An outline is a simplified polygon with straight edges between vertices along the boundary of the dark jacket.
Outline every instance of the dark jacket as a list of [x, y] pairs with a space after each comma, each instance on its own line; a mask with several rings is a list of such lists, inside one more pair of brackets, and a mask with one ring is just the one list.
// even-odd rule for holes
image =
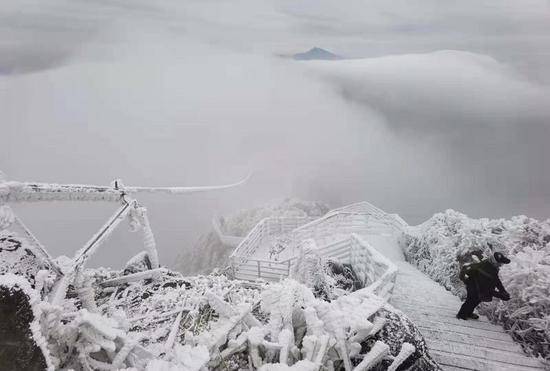
[[498, 267], [494, 265], [488, 260], [482, 260], [481, 262], [468, 264], [463, 266], [460, 272], [460, 278], [466, 285], [468, 290], [475, 290], [480, 301], [492, 301], [493, 296], [502, 297], [509, 297], [498, 275], [499, 271]]

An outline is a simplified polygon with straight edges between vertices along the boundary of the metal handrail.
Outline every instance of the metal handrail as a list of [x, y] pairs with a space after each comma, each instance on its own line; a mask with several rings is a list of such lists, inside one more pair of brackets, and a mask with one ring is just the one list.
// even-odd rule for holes
[[254, 226], [243, 240], [231, 254], [230, 259], [244, 258], [248, 257], [260, 247], [260, 242], [265, 238], [275, 234], [269, 233], [268, 229], [271, 222], [276, 222], [280, 225], [284, 221], [296, 221], [293, 226], [295, 227], [281, 233], [289, 232], [296, 229], [300, 225], [310, 222], [313, 218], [309, 217], [268, 217], [263, 219]]
[[[389, 260], [360, 236], [356, 234], [352, 234], [345, 238], [327, 245], [317, 248], [316, 251], [322, 252], [323, 256], [330, 257], [332, 253], [346, 251], [349, 255], [349, 263], [353, 264], [354, 255], [354, 249], [358, 248], [368, 255], [368, 264], [363, 270], [370, 274], [370, 281], [365, 288], [359, 290], [361, 295], [370, 292], [387, 299], [391, 296], [397, 273], [397, 267]], [[290, 275], [292, 267], [299, 256], [294, 256], [282, 261], [271, 261], [263, 259], [249, 259], [243, 264], [236, 268], [237, 272], [241, 269], [242, 273], [236, 275], [242, 278], [250, 277], [256, 279], [261, 279], [277, 281]], [[382, 274], [376, 271], [377, 266], [381, 266], [385, 269]], [[362, 267], [356, 267], [358, 271]], [[345, 248], [341, 245], [345, 243]], [[261, 264], [269, 265], [267, 267]]]
[[[369, 256], [369, 266], [361, 268], [369, 275], [369, 285], [359, 292], [370, 292], [381, 296], [387, 299], [391, 294], [396, 279], [397, 267], [357, 234], [349, 230], [358, 229], [368, 231], [371, 226], [372, 221], [385, 225], [397, 232], [402, 231], [408, 224], [398, 216], [387, 213], [367, 202], [361, 202], [332, 210], [320, 218], [315, 219], [296, 228], [285, 235], [293, 242], [287, 248], [297, 247], [305, 239], [313, 238], [318, 245], [317, 251], [324, 256], [336, 255], [351, 260], [355, 259], [355, 249], [359, 248], [363, 253]], [[268, 223], [276, 218], [265, 218], [254, 227], [231, 255], [231, 264], [234, 277], [252, 280], [257, 279], [279, 280], [290, 275], [291, 269], [297, 258], [297, 254], [284, 260], [280, 261], [253, 258], [253, 255], [264, 241], [269, 230]], [[346, 229], [346, 223], [350, 224], [348, 229], [349, 235], [345, 238], [326, 242], [330, 237], [338, 234], [338, 230]], [[365, 216], [356, 220], [348, 220], [349, 215]], [[342, 247], [342, 243], [347, 243], [346, 247]]]
[[140, 193], [163, 193], [172, 195], [183, 194], [188, 194], [221, 190], [237, 187], [247, 182], [251, 178], [251, 173], [246, 177], [234, 183], [217, 185], [178, 187], [156, 187], [134, 186], [124, 186], [119, 180], [115, 180], [111, 186], [105, 186], [82, 184], [64, 184], [32, 182], [22, 182], [12, 181], [0, 182], [0, 203], [17, 202], [48, 201], [119, 201], [126, 195]]

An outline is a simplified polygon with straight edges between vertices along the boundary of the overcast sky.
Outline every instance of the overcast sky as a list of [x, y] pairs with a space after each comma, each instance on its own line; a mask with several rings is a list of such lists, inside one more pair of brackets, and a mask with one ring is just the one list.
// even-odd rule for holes
[[[234, 181], [253, 169], [256, 175], [246, 187], [225, 193], [177, 198], [158, 196], [142, 199], [150, 211], [163, 262], [167, 264], [209, 227], [210, 216], [288, 196], [324, 201], [334, 207], [365, 199], [416, 224], [449, 207], [476, 217], [507, 217], [519, 214], [548, 219], [550, 200], [550, 146], [550, 7], [547, 1], [528, 0], [460, 1], [278, 1], [244, 0], [238, 1], [0, 0], [0, 167], [10, 179], [106, 184], [116, 177], [134, 185], [191, 185]], [[74, 252], [114, 209], [115, 205], [18, 205], [18, 211], [55, 254]], [[97, 259], [98, 263], [116, 265], [140, 249], [129, 244], [123, 227], [109, 247], [113, 252]], [[351, 60], [298, 62], [283, 57], [315, 46], [322, 47]]]

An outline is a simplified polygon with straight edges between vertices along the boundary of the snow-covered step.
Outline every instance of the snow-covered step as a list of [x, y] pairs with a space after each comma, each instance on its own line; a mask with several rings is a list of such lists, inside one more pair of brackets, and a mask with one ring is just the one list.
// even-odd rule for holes
[[496, 340], [507, 341], [505, 340], [511, 339], [509, 335], [503, 332], [493, 331], [477, 328], [445, 323], [440, 322], [436, 321], [428, 321], [415, 319], [414, 322], [418, 327], [425, 328], [438, 328], [444, 331], [461, 334], [471, 335], [486, 339], [487, 341]]
[[470, 320], [466, 321], [458, 319], [453, 315], [451, 316], [443, 315], [439, 313], [422, 313], [414, 311], [414, 309], [403, 305], [396, 304], [408, 311], [407, 314], [411, 319], [421, 321], [432, 321], [469, 328], [480, 329], [501, 333], [505, 333], [504, 329], [495, 326], [488, 321], [485, 317], [481, 316], [479, 320]]
[[459, 320], [454, 317], [462, 302], [455, 296], [407, 262], [400, 260], [397, 264], [399, 269], [393, 294], [391, 304], [407, 315], [417, 326], [425, 338], [431, 354], [440, 364], [444, 370], [519, 371], [530, 370], [544, 370], [543, 366], [536, 359], [527, 357], [521, 349], [501, 327], [491, 323], [483, 316], [478, 320]]
[[515, 365], [519, 367], [523, 366], [536, 367], [540, 366], [537, 360], [533, 358], [526, 358], [528, 357], [520, 358], [515, 356], [515, 354], [507, 351], [487, 348], [469, 344], [458, 343], [450, 341], [438, 341], [428, 340], [427, 344], [431, 350], [452, 353], [456, 355], [460, 355], [472, 357], [479, 359], [484, 359], [490, 361], [499, 362], [505, 365]]
[[[416, 297], [406, 301], [402, 303], [419, 309], [419, 311], [425, 310], [431, 313], [440, 310], [447, 314], [456, 314], [462, 304], [460, 301], [452, 302], [429, 300], [422, 297]], [[400, 288], [396, 288], [394, 293], [399, 294], [404, 294], [408, 291], [401, 292]], [[397, 302], [400, 300], [396, 298], [395, 301]]]
[[470, 355], [466, 356], [452, 353], [439, 351], [435, 350], [431, 350], [430, 352], [438, 362], [442, 368], [446, 371], [451, 369], [456, 370], [457, 368], [463, 370], [490, 371], [538, 371], [543, 370], [542, 366], [538, 367], [533, 367], [525, 365], [509, 364], [506, 363], [493, 361], [481, 358], [477, 358]]
[[512, 343], [506, 340], [493, 340], [490, 342], [483, 338], [469, 334], [462, 334], [443, 331], [436, 329], [426, 328], [422, 328], [422, 332], [426, 338], [431, 339], [434, 341], [440, 341], [444, 342], [449, 341], [453, 341], [459, 343], [474, 345], [480, 347], [485, 347], [491, 349], [497, 349], [515, 353], [522, 352], [522, 350], [518, 343]]
[[[519, 346], [501, 327], [489, 322], [486, 317], [481, 316], [478, 320], [458, 320], [455, 316], [462, 303], [458, 298], [413, 266], [405, 261], [401, 250], [397, 243], [397, 236], [391, 227], [375, 218], [365, 218], [359, 215], [342, 215], [326, 224], [319, 225], [315, 235], [320, 245], [345, 239], [352, 232], [358, 233], [374, 247], [397, 265], [398, 272], [390, 303], [410, 318], [422, 333], [432, 356], [447, 371], [467, 370], [494, 371], [532, 371], [545, 369], [537, 359], [527, 357]], [[259, 259], [268, 257], [271, 240], [267, 242], [253, 254]], [[241, 274], [256, 275], [257, 267], [247, 266], [242, 269]], [[282, 271], [289, 269], [275, 264], [269, 274], [276, 276], [280, 274], [279, 267]], [[307, 227], [320, 224], [313, 221]]]

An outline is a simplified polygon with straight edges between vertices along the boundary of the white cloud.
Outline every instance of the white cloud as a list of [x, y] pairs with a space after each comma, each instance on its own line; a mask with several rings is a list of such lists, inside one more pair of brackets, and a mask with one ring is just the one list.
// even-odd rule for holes
[[[498, 215], [522, 212], [544, 215], [539, 200], [548, 200], [549, 179], [546, 170], [548, 126], [547, 87], [537, 81], [549, 81], [547, 46], [549, 38], [548, 5], [541, 1], [517, 2], [507, 1], [443, 3], [435, 0], [418, 2], [356, 1], [205, 1], [136, 1], [0, 0], [0, 89], [1, 131], [0, 168], [13, 178], [54, 181], [106, 183], [117, 176], [131, 184], [189, 184], [232, 180], [252, 167], [258, 171], [248, 190], [226, 197], [151, 201], [153, 223], [167, 260], [185, 243], [190, 243], [206, 225], [214, 210], [237, 208], [291, 193], [311, 198], [324, 198], [335, 203], [366, 199], [418, 221], [441, 208], [454, 207], [478, 215]], [[326, 64], [301, 64], [272, 55], [300, 51], [316, 45], [350, 56], [398, 55]], [[55, 246], [61, 237], [45, 223], [55, 218], [47, 212], [36, 226]], [[81, 244], [82, 234], [68, 235], [70, 246]], [[448, 48], [471, 51], [425, 53]]]
[[462, 125], [483, 124], [496, 126], [525, 125], [532, 123], [548, 123], [550, 118], [550, 108], [547, 103], [550, 92], [548, 87], [529, 81], [509, 67], [490, 57], [469, 52], [449, 51], [441, 51], [433, 53], [401, 55], [376, 58], [338, 61], [332, 63], [314, 62], [309, 65], [331, 82], [345, 98], [363, 104], [388, 116], [388, 125], [400, 128], [411, 128], [415, 130], [424, 126], [448, 129], [450, 125]]

